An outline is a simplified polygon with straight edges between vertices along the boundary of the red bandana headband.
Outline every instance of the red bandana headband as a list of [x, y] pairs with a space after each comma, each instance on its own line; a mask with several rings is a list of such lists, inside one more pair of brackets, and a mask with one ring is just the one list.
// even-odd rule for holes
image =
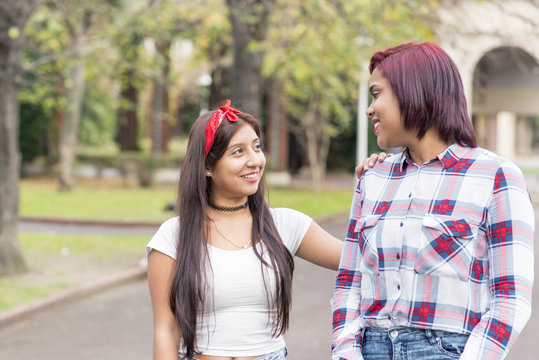
[[215, 137], [216, 132], [219, 127], [225, 118], [226, 117], [231, 122], [235, 122], [239, 119], [236, 114], [242, 112], [238, 110], [230, 107], [231, 102], [228, 98], [225, 105], [216, 110], [206, 125], [205, 132], [206, 141], [205, 152], [205, 156], [206, 158], [213, 144]]

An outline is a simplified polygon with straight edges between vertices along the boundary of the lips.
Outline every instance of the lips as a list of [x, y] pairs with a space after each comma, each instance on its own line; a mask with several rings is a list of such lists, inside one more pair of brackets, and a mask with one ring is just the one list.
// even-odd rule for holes
[[380, 121], [377, 119], [371, 119], [372, 124], [373, 122], [374, 128], [374, 133], [377, 134], [377, 131], [380, 125]]
[[244, 175], [241, 176], [243, 179], [249, 182], [254, 182], [258, 181], [259, 177], [259, 173], [258, 172], [254, 172], [252, 173], [251, 173]]

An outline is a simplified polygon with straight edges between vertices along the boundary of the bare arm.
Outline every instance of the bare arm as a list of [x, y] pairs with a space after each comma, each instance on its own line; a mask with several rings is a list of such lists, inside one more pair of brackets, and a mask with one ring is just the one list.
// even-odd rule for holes
[[320, 266], [330, 269], [337, 270], [339, 266], [340, 259], [343, 246], [343, 242], [330, 234], [313, 221], [303, 239], [296, 255], [303, 259]]
[[154, 322], [154, 333], [153, 356], [154, 360], [178, 360], [178, 349], [180, 333], [169, 305], [169, 298], [175, 263], [174, 259], [156, 250], [152, 250], [148, 260], [148, 280], [152, 302]]

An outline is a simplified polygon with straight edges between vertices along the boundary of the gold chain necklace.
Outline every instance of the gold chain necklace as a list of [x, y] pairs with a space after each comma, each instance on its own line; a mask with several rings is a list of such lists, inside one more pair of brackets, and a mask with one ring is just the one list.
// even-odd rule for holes
[[219, 229], [216, 224], [213, 220], [210, 220], [213, 224], [215, 228], [215, 229], [220, 236], [229, 243], [233, 245], [235, 247], [240, 249], [244, 249], [248, 248], [252, 240], [250, 239], [242, 245], [243, 246], [238, 245], [227, 238]]

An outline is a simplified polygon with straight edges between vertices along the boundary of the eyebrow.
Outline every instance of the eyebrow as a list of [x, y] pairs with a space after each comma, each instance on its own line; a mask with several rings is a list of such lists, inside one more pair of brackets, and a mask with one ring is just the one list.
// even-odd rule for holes
[[[241, 146], [244, 144], [242, 143], [236, 143], [229, 145], [227, 149], [227, 150], [237, 146]], [[258, 137], [254, 139], [251, 144], [261, 140]]]

